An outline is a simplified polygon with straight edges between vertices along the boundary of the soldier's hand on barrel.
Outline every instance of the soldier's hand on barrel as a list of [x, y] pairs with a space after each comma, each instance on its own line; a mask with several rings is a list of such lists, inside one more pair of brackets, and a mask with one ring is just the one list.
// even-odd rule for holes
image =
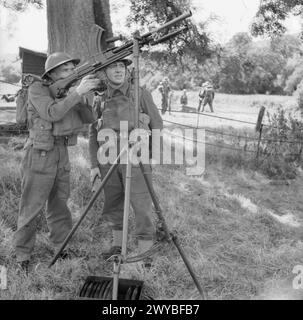
[[83, 78], [80, 83], [77, 87], [76, 89], [77, 93], [81, 96], [85, 94], [98, 87], [100, 83], [100, 80], [93, 75], [88, 75], [84, 77]]

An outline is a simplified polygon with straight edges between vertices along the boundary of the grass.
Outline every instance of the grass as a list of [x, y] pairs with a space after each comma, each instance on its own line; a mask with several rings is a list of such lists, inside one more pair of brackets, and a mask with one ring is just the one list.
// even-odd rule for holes
[[[301, 195], [303, 190], [302, 173], [299, 169], [297, 179], [288, 184], [272, 184], [268, 178], [247, 165], [247, 154], [206, 145], [206, 170], [202, 176], [187, 176], [183, 166], [169, 165], [156, 166], [154, 170], [154, 187], [159, 198], [166, 222], [170, 230], [176, 235], [209, 299], [219, 300], [268, 299], [303, 299], [303, 290], [292, 290], [292, 281], [295, 276], [292, 272], [294, 265], [303, 265], [303, 217], [302, 213], [303, 201]], [[77, 257], [66, 261], [58, 261], [51, 269], [47, 267], [53, 255], [47, 236], [47, 229], [43, 215], [38, 219], [38, 234], [33, 259], [33, 269], [28, 278], [19, 272], [16, 265], [12, 241], [15, 228], [20, 194], [20, 177], [17, 169], [22, 158], [22, 151], [14, 151], [12, 145], [0, 147], [0, 265], [5, 265], [8, 270], [8, 289], [0, 291], [0, 299], [77, 299], [79, 291], [87, 275], [112, 276], [113, 265], [103, 260], [100, 254], [110, 246], [110, 231], [102, 220], [101, 211], [103, 203], [102, 194], [80, 226], [70, 244]], [[161, 249], [155, 254], [153, 268], [148, 272], [138, 263], [122, 265], [121, 278], [144, 280], [144, 296], [151, 296], [155, 299], [181, 299], [192, 300], [201, 298], [176, 248], [170, 243], [163, 243]], [[73, 214], [74, 223], [79, 219], [82, 209], [91, 197], [89, 177], [88, 148], [87, 141], [81, 137], [77, 146], [70, 148], [70, 157], [72, 164], [70, 208]], [[129, 245], [131, 253], [136, 249], [134, 239], [130, 236]], [[245, 127], [229, 129], [242, 133], [251, 130]], [[131, 212], [130, 223], [130, 235], [134, 228], [133, 215]]]
[[[209, 299], [262, 299], [270, 297], [273, 289], [277, 292], [277, 283], [283, 283], [283, 289], [287, 278], [288, 298], [297, 292], [289, 290], [293, 267], [303, 262], [303, 236], [298, 228], [281, 223], [275, 217], [268, 213], [269, 209], [279, 215], [284, 214], [280, 210], [290, 211], [302, 222], [303, 216], [298, 215], [303, 204], [300, 196], [303, 186], [298, 179], [295, 184], [282, 189], [269, 184], [269, 180], [262, 176], [251, 171], [228, 167], [225, 163], [208, 162], [206, 171], [202, 177], [188, 177], [183, 168], [168, 165], [155, 167], [154, 176], [154, 183], [169, 229], [175, 232], [202, 285], [207, 292]], [[112, 276], [112, 264], [104, 261], [101, 257], [101, 252], [109, 246], [110, 235], [107, 226], [102, 223], [101, 210], [103, 201], [102, 196], [81, 225], [71, 243], [71, 247], [79, 257], [63, 262], [58, 262], [49, 270], [47, 266], [53, 256], [47, 238], [45, 222], [41, 217], [39, 224], [39, 230], [33, 259], [34, 269], [28, 278], [17, 271], [12, 244], [20, 187], [19, 176], [15, 169], [21, 160], [21, 152], [14, 152], [10, 149], [2, 148], [0, 153], [2, 161], [0, 198], [2, 204], [0, 214], [0, 260], [8, 269], [8, 289], [0, 292], [0, 299], [75, 299], [87, 275]], [[187, 270], [179, 254], [172, 244], [166, 243], [156, 254], [151, 272], [146, 272], [139, 263], [122, 265], [121, 278], [144, 280], [144, 295], [151, 295], [155, 299], [199, 299], [199, 295]], [[78, 219], [81, 210], [90, 197], [89, 171], [87, 164], [87, 142], [81, 138], [79, 145], [71, 149], [72, 173], [72, 192], [69, 205], [72, 209], [74, 222]], [[130, 230], [133, 230], [133, 216], [131, 216]], [[131, 250], [135, 249], [134, 242], [130, 241]], [[294, 203], [291, 207], [287, 206], [288, 202]]]

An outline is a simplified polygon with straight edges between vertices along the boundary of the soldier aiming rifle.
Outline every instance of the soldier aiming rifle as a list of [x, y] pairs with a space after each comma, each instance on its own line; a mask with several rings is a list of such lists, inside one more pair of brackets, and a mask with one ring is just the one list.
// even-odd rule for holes
[[[28, 273], [36, 236], [36, 221], [38, 216], [42, 211], [46, 202], [46, 218], [52, 245], [55, 250], [62, 245], [65, 238], [72, 228], [72, 220], [71, 213], [67, 205], [70, 192], [70, 165], [67, 147], [77, 144], [77, 136], [80, 132], [87, 131], [83, 124], [93, 122], [92, 110], [83, 97], [99, 85], [100, 80], [91, 75], [84, 76], [79, 84], [63, 94], [60, 98], [56, 98], [50, 90], [50, 86], [43, 83], [42, 79], [51, 84], [72, 74], [80, 59], [74, 58], [63, 52], [58, 52], [50, 55], [47, 59], [45, 65], [45, 71], [40, 82], [36, 81], [29, 87], [26, 108], [29, 137], [24, 147], [24, 155], [21, 165], [22, 184], [17, 227], [14, 238], [17, 261], [21, 269]], [[60, 257], [65, 259], [68, 255], [69, 251], [62, 251]]]

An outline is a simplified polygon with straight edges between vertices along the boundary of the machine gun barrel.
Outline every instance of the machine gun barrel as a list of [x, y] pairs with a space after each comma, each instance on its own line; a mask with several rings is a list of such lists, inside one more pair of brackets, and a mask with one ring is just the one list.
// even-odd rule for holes
[[156, 29], [147, 33], [143, 35], [142, 34], [142, 38], [148, 37], [155, 33], [156, 33], [173, 25], [191, 16], [193, 16], [192, 15], [191, 11], [189, 11], [177, 17], [172, 20], [169, 21], [163, 25], [162, 25]]
[[[90, 59], [90, 60], [76, 68], [73, 74], [66, 78], [57, 81], [49, 86], [50, 91], [52, 92], [53, 96], [58, 98], [62, 97], [67, 90], [78, 80], [89, 74], [91, 74], [103, 69], [112, 63], [124, 58], [128, 56], [132, 53], [134, 45], [134, 41], [130, 40], [120, 47], [109, 49], [105, 52], [101, 52]], [[157, 35], [157, 33], [168, 28], [173, 25], [191, 16], [193, 14], [189, 11], [169, 21], [163, 25], [151, 31], [146, 33], [141, 36], [135, 36], [138, 41], [139, 47], [149, 43], [153, 45], [165, 41], [174, 36], [187, 29], [187, 27], [183, 27], [168, 34], [158, 37], [158, 39], [153, 39], [153, 35]], [[113, 37], [107, 40], [110, 42], [120, 39], [119, 37], [117, 38]]]
[[151, 45], [155, 45], [160, 43], [163, 42], [164, 42], [173, 37], [174, 37], [179, 34], [189, 29], [187, 28], [189, 27], [183, 27], [166, 35], [164, 35], [164, 36], [150, 42]]
[[[142, 42], [144, 43], [148, 42], [148, 39], [150, 39], [152, 35], [156, 34], [161, 31], [166, 29], [175, 24], [191, 16], [193, 16], [192, 15], [191, 11], [188, 11], [183, 14], [171, 20], [157, 28], [153, 30], [142, 35], [141, 36]], [[111, 50], [113, 53], [117, 53], [124, 50], [125, 49], [133, 46], [133, 41], [131, 40], [129, 41], [128, 41], [123, 45], [117, 48], [115, 48]]]

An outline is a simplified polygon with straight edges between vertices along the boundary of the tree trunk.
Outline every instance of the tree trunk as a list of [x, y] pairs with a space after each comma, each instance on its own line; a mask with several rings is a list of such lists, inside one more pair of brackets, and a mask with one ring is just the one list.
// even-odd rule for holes
[[109, 0], [47, 0], [48, 41], [48, 53], [52, 53], [58, 51], [62, 51], [70, 54], [75, 57], [79, 57], [83, 61], [87, 59], [90, 56], [96, 53], [94, 49], [89, 47], [89, 37], [91, 33], [91, 28], [95, 23], [106, 30], [102, 36], [101, 45], [102, 51], [106, 49], [106, 44], [105, 39], [112, 36], [112, 26], [110, 16], [110, 9]]

